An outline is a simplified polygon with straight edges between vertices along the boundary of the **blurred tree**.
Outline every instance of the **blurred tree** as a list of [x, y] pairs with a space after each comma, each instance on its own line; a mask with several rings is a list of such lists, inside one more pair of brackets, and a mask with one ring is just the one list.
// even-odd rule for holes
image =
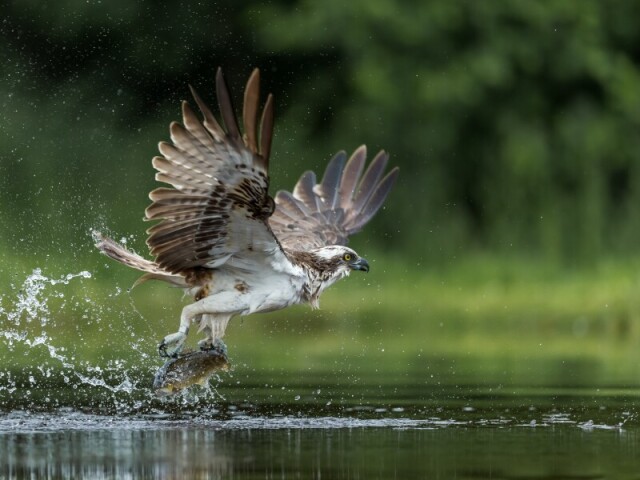
[[[308, 133], [323, 144], [340, 145], [359, 139], [389, 148], [395, 161], [403, 165], [401, 209], [397, 209], [404, 237], [414, 252], [429, 248], [481, 246], [542, 252], [551, 256], [583, 261], [613, 249], [638, 248], [640, 183], [638, 159], [640, 152], [639, 32], [632, 26], [640, 11], [640, 2], [527, 2], [407, 2], [355, 0], [347, 4], [332, 0], [325, 2], [299, 1], [294, 10], [284, 6], [270, 9], [271, 20], [260, 30], [266, 44], [277, 50], [336, 55], [340, 60], [323, 72], [315, 72], [304, 86], [306, 111], [316, 113], [314, 120], [297, 111], [298, 123], [320, 126]], [[330, 103], [335, 110], [328, 123], [326, 112]]]
[[[584, 262], [609, 252], [637, 251], [640, 237], [640, 136], [640, 32], [634, 23], [640, 14], [639, 1], [450, 2], [445, 0], [414, 2], [384, 0], [236, 2], [69, 2], [7, 2], [0, 8], [3, 57], [1, 170], [3, 214], [26, 226], [23, 216], [31, 210], [44, 228], [65, 218], [84, 229], [108, 219], [116, 231], [140, 231], [138, 221], [152, 182], [150, 163], [157, 140], [167, 138], [167, 122], [177, 116], [179, 99], [187, 97], [186, 83], [195, 84], [212, 101], [211, 78], [215, 65], [225, 66], [238, 99], [244, 78], [253, 66], [263, 67], [265, 90], [275, 92], [278, 118], [272, 171], [276, 188], [288, 188], [304, 168], [322, 169], [332, 152], [367, 143], [372, 151], [385, 147], [402, 169], [399, 185], [387, 204], [391, 214], [378, 216], [373, 230], [386, 231], [416, 261], [449, 258], [475, 248], [540, 255], [570, 262]], [[358, 241], [388, 242], [377, 234]], [[94, 209], [85, 221], [81, 215], [88, 205]], [[2, 227], [4, 238], [15, 234]]]

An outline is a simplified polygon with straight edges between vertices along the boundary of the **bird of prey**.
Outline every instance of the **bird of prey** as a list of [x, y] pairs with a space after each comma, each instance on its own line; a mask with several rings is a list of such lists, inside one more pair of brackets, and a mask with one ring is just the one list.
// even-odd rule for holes
[[384, 176], [389, 155], [383, 151], [377, 154], [365, 171], [366, 147], [360, 146], [347, 161], [345, 152], [339, 152], [331, 159], [320, 183], [312, 171], [304, 172], [292, 191], [279, 191], [273, 199], [269, 194], [269, 162], [273, 128], [273, 96], [267, 96], [259, 122], [259, 69], [254, 70], [246, 85], [242, 115], [243, 129], [241, 133], [222, 71], [217, 69], [216, 87], [221, 123], [192, 87], [191, 92], [203, 118], [199, 119], [187, 102], [182, 103], [183, 125], [173, 121], [170, 126], [171, 143], [161, 142], [158, 147], [161, 154], [152, 160], [157, 180], [171, 186], [157, 188], [150, 193], [151, 204], [145, 211], [145, 220], [160, 220], [148, 230], [147, 243], [155, 260], [147, 260], [106, 236], [95, 231], [96, 245], [108, 257], [145, 273], [136, 283], [150, 279], [161, 280], [186, 289], [196, 300], [182, 309], [179, 330], [164, 337], [158, 348], [161, 356], [175, 356], [180, 352], [191, 324], [198, 321], [205, 338], [199, 342], [200, 349], [226, 349], [221, 340], [230, 319], [235, 316], [279, 310], [294, 304], [307, 303], [317, 308], [321, 292], [354, 270], [369, 272], [368, 262], [345, 244], [349, 236], [359, 231], [381, 207], [398, 174], [397, 166]]

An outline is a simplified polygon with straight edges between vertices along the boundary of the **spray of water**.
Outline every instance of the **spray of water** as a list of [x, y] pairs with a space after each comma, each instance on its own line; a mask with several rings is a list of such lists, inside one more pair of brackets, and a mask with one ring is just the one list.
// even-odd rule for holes
[[[47, 325], [50, 321], [49, 296], [42, 294], [47, 286], [67, 285], [75, 278], [91, 278], [91, 274], [87, 270], [76, 274], [69, 274], [58, 279], [49, 278], [43, 275], [41, 269], [37, 268], [26, 279], [17, 294], [17, 298], [12, 308], [6, 309], [2, 306], [5, 302], [5, 298], [0, 296], [0, 317], [6, 318], [7, 327], [2, 329], [2, 334], [8, 343], [9, 350], [12, 350], [15, 342], [23, 343], [31, 348], [42, 345], [47, 348], [51, 357], [61, 362], [65, 368], [73, 368], [72, 364], [68, 362], [66, 357], [60, 353], [58, 348], [51, 344], [49, 335], [46, 329]], [[29, 337], [29, 330], [22, 327], [38, 321], [42, 328], [41, 333], [32, 338]], [[65, 295], [61, 292], [53, 294], [59, 298]]]
[[[135, 366], [117, 357], [98, 362], [83, 360], [70, 344], [69, 339], [63, 339], [60, 335], [69, 335], [69, 326], [58, 328], [62, 318], [68, 318], [69, 310], [77, 310], [78, 304], [83, 311], [73, 318], [82, 319], [75, 325], [79, 336], [74, 342], [82, 343], [86, 334], [82, 330], [93, 324], [101, 333], [109, 331], [107, 325], [102, 325], [104, 314], [108, 317], [114, 313], [105, 311], [110, 307], [85, 296], [83, 288], [69, 288], [71, 283], [91, 281], [92, 275], [87, 271], [67, 274], [58, 278], [45, 275], [41, 269], [37, 268], [9, 293], [0, 296], [0, 348], [7, 352], [7, 360], [26, 358], [19, 354], [24, 353], [28, 359], [28, 367], [21, 366], [12, 370], [7, 363], [0, 367], [0, 396], [11, 400], [20, 394], [30, 395], [32, 390], [47, 388], [57, 381], [67, 391], [89, 391], [90, 402], [99, 399], [100, 406], [107, 404], [122, 413], [147, 408], [158, 401], [150, 388], [150, 381], [158, 364], [158, 358], [151, 358], [144, 350], [147, 345], [145, 339], [131, 332], [115, 332], [106, 338], [127, 338], [125, 346], [137, 352]], [[175, 404], [189, 406], [200, 400], [203, 395], [209, 398], [221, 396], [213, 389], [208, 388], [203, 391], [191, 392], [172, 400]], [[140, 317], [140, 326], [148, 323], [129, 298], [131, 308], [121, 314], [130, 315], [132, 311]], [[101, 300], [107, 304], [124, 293], [118, 288], [115, 293]], [[66, 308], [66, 315], [61, 313]]]
[[[129, 377], [126, 367], [122, 362], [109, 362], [106, 368], [97, 365], [79, 364], [72, 355], [65, 351], [65, 347], [56, 346], [55, 323], [52, 316], [50, 303], [52, 299], [64, 299], [67, 294], [62, 287], [67, 286], [76, 279], [87, 280], [93, 278], [89, 271], [70, 273], [59, 278], [51, 278], [44, 275], [41, 269], [36, 268], [24, 281], [12, 299], [5, 295], [0, 297], [0, 316], [3, 325], [0, 335], [4, 340], [8, 351], [13, 353], [18, 346], [28, 347], [29, 352], [39, 349], [43, 349], [58, 367], [46, 367], [40, 364], [37, 368], [43, 378], [48, 378], [57, 373], [61, 373], [65, 382], [77, 389], [78, 383], [73, 381], [74, 376], [82, 384], [103, 388], [113, 392], [122, 392], [131, 393], [136, 385]], [[0, 376], [0, 392], [4, 390], [9, 393], [14, 393], [17, 387], [15, 378], [7, 371]], [[114, 385], [107, 382], [103, 375], [107, 373], [120, 372], [121, 380]], [[37, 381], [33, 375], [29, 375], [29, 383], [37, 387]]]

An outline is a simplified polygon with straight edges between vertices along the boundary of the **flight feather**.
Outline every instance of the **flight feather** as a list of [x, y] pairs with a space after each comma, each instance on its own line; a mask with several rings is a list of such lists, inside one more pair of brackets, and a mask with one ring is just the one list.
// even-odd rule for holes
[[377, 154], [363, 175], [366, 156], [366, 147], [360, 146], [347, 161], [345, 152], [337, 153], [329, 163], [321, 182], [317, 184], [315, 174], [309, 171], [302, 175], [291, 193], [284, 191], [278, 192], [275, 198], [276, 210], [269, 220], [271, 227], [284, 249], [306, 250], [329, 245], [346, 245], [349, 236], [358, 232], [378, 211], [395, 182], [398, 172], [397, 166], [383, 177], [389, 154], [383, 151]]
[[[160, 142], [159, 149], [162, 156], [153, 159], [157, 180], [168, 184], [174, 188], [163, 187], [150, 192], [152, 203], [146, 210], [146, 220], [161, 220], [148, 230], [149, 236], [147, 242], [160, 268], [175, 274], [199, 267], [216, 268], [233, 256], [241, 256], [250, 251], [259, 250], [271, 252], [279, 248], [276, 240], [266, 222], [274, 207], [273, 199], [268, 195], [269, 179], [266, 166], [268, 154], [258, 147], [259, 74], [256, 68], [247, 84], [243, 121], [245, 134], [241, 137], [228, 90], [220, 69], [216, 77], [216, 89], [224, 129], [192, 87], [192, 92], [205, 120], [200, 120], [185, 101], [182, 107], [183, 125], [175, 122], [170, 125], [171, 143]], [[261, 135], [272, 135], [271, 121], [272, 109], [269, 101], [266, 124], [262, 119]]]

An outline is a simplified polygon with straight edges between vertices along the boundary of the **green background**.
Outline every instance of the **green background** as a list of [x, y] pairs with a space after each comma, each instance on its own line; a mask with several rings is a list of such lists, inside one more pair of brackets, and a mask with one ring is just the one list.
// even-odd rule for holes
[[[483, 2], [354, 0], [245, 2], [4, 1], [0, 7], [0, 302], [3, 331], [24, 332], [32, 340], [43, 332], [78, 365], [107, 365], [119, 359], [156, 368], [155, 347], [162, 335], [175, 330], [183, 301], [179, 292], [151, 282], [127, 293], [137, 274], [104, 258], [93, 248], [90, 231], [96, 227], [146, 254], [143, 212], [154, 184], [151, 162], [158, 141], [168, 139], [168, 123], [179, 118], [180, 100], [189, 98], [190, 83], [212, 104], [214, 70], [222, 65], [238, 106], [245, 80], [254, 67], [261, 67], [263, 90], [275, 95], [276, 125], [271, 164], [272, 190], [289, 189], [306, 168], [320, 173], [334, 152], [367, 143], [370, 157], [381, 148], [391, 153], [390, 164], [400, 166], [400, 177], [383, 210], [351, 244], [373, 265], [370, 273], [345, 280], [325, 294], [319, 313], [305, 307], [233, 321], [225, 337], [240, 372], [293, 376], [308, 372], [327, 372], [366, 383], [381, 372], [398, 382], [434, 385], [460, 382], [529, 385], [621, 387], [637, 385], [640, 338], [640, 134], [640, 1]], [[47, 315], [21, 309], [19, 298], [34, 267], [50, 278], [88, 270], [92, 278], [72, 280], [68, 286], [48, 286], [37, 298], [47, 300]], [[61, 367], [45, 348], [30, 348], [18, 340], [3, 355], [9, 368], [33, 370], [41, 362]]]

